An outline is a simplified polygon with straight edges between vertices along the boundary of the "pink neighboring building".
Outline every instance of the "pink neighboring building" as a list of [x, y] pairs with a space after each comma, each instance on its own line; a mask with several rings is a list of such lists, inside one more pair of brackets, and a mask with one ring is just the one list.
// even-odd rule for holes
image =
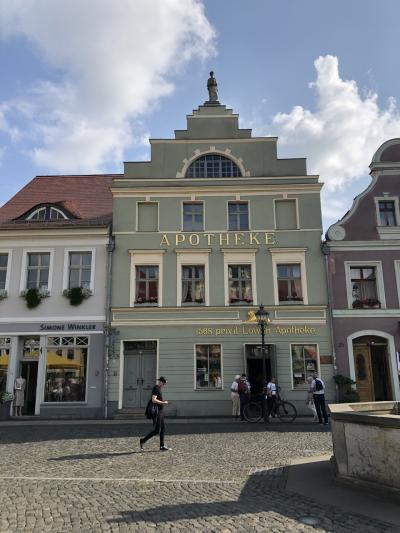
[[328, 274], [331, 303], [337, 372], [353, 379], [361, 401], [400, 400], [400, 227], [399, 197], [400, 193], [400, 138], [387, 141], [377, 150], [370, 165], [372, 180], [368, 188], [356, 197], [352, 207], [344, 217], [328, 229], [324, 248], [327, 256]]

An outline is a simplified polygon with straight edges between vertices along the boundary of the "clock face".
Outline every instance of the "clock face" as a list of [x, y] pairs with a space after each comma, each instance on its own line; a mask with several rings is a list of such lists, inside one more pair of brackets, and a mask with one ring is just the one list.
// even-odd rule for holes
[[328, 230], [327, 234], [330, 240], [335, 241], [339, 241], [344, 239], [346, 234], [345, 230], [342, 226], [338, 225], [332, 225]]

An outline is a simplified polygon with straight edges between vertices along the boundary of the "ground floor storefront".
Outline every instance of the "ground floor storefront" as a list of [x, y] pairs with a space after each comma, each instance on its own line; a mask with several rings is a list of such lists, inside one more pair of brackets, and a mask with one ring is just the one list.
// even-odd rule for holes
[[199, 323], [150, 326], [146, 324], [137, 325], [117, 324], [119, 338], [115, 346], [115, 356], [110, 362], [109, 411], [111, 417], [118, 410], [140, 411], [146, 406], [156, 379], [161, 375], [169, 379], [165, 394], [170, 402], [169, 414], [179, 416], [214, 416], [229, 415], [231, 411], [230, 387], [235, 375], [246, 373], [251, 386], [252, 395], [256, 397], [262, 392], [264, 381], [275, 376], [283, 396], [294, 403], [300, 413], [306, 413], [307, 378], [317, 371], [326, 382], [328, 402], [334, 399], [333, 365], [329, 327], [325, 324], [298, 323], [294, 324], [276, 323], [267, 328], [264, 350], [261, 344], [259, 324], [244, 321], [233, 325], [221, 324], [212, 326]]
[[334, 327], [338, 373], [353, 380], [360, 401], [366, 402], [373, 401], [400, 400], [400, 341], [398, 317], [366, 317], [333, 318]]
[[104, 413], [104, 346], [103, 323], [65, 322], [42, 323], [0, 324], [0, 391], [7, 391], [14, 394], [15, 398], [10, 405], [10, 415], [32, 416], [36, 415], [45, 418], [71, 417], [76, 418], [101, 418]]

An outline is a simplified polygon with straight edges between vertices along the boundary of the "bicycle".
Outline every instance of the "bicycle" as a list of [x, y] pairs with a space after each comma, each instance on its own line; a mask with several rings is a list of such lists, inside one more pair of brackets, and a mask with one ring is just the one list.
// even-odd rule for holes
[[[297, 416], [297, 409], [292, 403], [285, 400], [281, 397], [279, 392], [280, 388], [278, 388], [276, 401], [271, 414], [278, 417], [281, 422], [293, 422]], [[246, 404], [243, 410], [243, 416], [248, 422], [255, 423], [259, 422], [264, 416], [264, 398], [265, 394], [261, 394], [261, 400], [253, 400]]]

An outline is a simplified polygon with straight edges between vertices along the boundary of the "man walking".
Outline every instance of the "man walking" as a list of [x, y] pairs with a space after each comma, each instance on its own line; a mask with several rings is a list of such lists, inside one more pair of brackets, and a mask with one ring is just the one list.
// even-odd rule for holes
[[169, 451], [171, 448], [166, 447], [164, 442], [165, 428], [163, 406], [168, 404], [168, 401], [162, 399], [162, 388], [166, 385], [167, 381], [162, 375], [158, 380], [158, 384], [153, 387], [151, 401], [158, 407], [158, 411], [156, 416], [153, 421], [154, 429], [147, 435], [143, 438], [140, 439], [140, 448], [143, 452], [144, 448], [144, 444], [150, 439], [155, 436], [159, 434], [160, 436], [160, 451]]
[[322, 424], [322, 418], [323, 416], [325, 426], [328, 424], [328, 416], [326, 411], [325, 400], [325, 385], [322, 379], [318, 377], [318, 373], [314, 372], [313, 376], [313, 380], [311, 384], [311, 388], [313, 395], [314, 403], [318, 418], [319, 424]]

